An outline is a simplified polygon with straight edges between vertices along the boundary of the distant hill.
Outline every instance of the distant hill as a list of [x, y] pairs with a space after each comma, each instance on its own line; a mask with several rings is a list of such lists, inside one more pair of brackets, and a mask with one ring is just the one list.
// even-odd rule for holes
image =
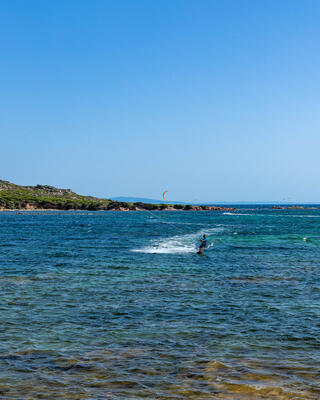
[[126, 202], [141, 202], [149, 204], [166, 204], [170, 203], [177, 204], [196, 204], [204, 206], [211, 206], [224, 205], [222, 206], [231, 205], [235, 206], [238, 205], [246, 206], [244, 205], [274, 205], [299, 204], [294, 202], [290, 203], [283, 201], [229, 201], [224, 201], [196, 203], [191, 203], [178, 201], [174, 201], [166, 202], [162, 200], [150, 199], [151, 198], [130, 197], [121, 196], [117, 197], [111, 197], [111, 199], [115, 201]]
[[141, 202], [149, 204], [166, 204], [170, 203], [177, 204], [188, 204], [188, 203], [176, 201], [172, 201], [168, 202], [169, 201], [158, 200], [147, 198], [133, 197], [129, 197], [122, 196], [118, 197], [112, 197], [111, 199], [116, 201], [129, 202]]

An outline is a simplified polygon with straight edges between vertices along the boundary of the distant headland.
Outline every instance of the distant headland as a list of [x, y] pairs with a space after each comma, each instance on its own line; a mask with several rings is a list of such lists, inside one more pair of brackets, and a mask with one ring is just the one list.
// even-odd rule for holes
[[178, 204], [153, 204], [141, 202], [127, 202], [80, 195], [74, 192], [70, 189], [62, 189], [47, 185], [25, 186], [17, 185], [4, 180], [0, 180], [0, 210], [84, 210], [97, 211], [101, 210], [116, 211], [147, 211], [183, 210], [216, 211], [232, 211], [236, 208], [227, 207], [200, 205]]

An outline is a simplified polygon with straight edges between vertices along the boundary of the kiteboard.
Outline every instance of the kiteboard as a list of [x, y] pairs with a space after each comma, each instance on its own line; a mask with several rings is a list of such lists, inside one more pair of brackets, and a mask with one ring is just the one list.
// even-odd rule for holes
[[197, 253], [198, 254], [202, 254], [204, 247], [205, 246], [201, 247], [200, 247]]

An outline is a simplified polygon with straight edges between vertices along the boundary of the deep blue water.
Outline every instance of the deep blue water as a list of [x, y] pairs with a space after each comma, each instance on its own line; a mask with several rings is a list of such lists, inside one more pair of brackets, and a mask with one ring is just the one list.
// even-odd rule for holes
[[[320, 210], [271, 210], [267, 207], [242, 207], [236, 212], [68, 212], [0, 212], [0, 399], [221, 399], [320, 399], [320, 230]], [[202, 233], [208, 234], [209, 245], [202, 256], [195, 254]]]

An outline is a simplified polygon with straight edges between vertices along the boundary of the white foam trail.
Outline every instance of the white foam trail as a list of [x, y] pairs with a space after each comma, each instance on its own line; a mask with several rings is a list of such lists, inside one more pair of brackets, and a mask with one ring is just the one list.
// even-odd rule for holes
[[[175, 236], [152, 241], [151, 245], [138, 249], [134, 249], [131, 251], [136, 252], [154, 254], [171, 254], [194, 253], [197, 249], [199, 245], [199, 240], [202, 234], [206, 233], [207, 235], [224, 230], [225, 229], [220, 227], [218, 228], [210, 228], [205, 230], [198, 231], [192, 234], [180, 235]], [[213, 243], [209, 243], [208, 248], [213, 246]]]
[[242, 216], [243, 214], [243, 216], [248, 215], [257, 215], [255, 214], [240, 213], [225, 212], [224, 211], [223, 215], [238, 215]]
[[145, 253], [156, 254], [169, 254], [188, 253], [195, 252], [196, 250], [196, 246], [194, 245], [189, 245], [189, 246], [182, 243], [177, 240], [168, 240], [167, 242], [161, 243], [156, 244], [152, 246], [148, 246], [140, 249], [135, 249], [131, 251], [136, 252]]

